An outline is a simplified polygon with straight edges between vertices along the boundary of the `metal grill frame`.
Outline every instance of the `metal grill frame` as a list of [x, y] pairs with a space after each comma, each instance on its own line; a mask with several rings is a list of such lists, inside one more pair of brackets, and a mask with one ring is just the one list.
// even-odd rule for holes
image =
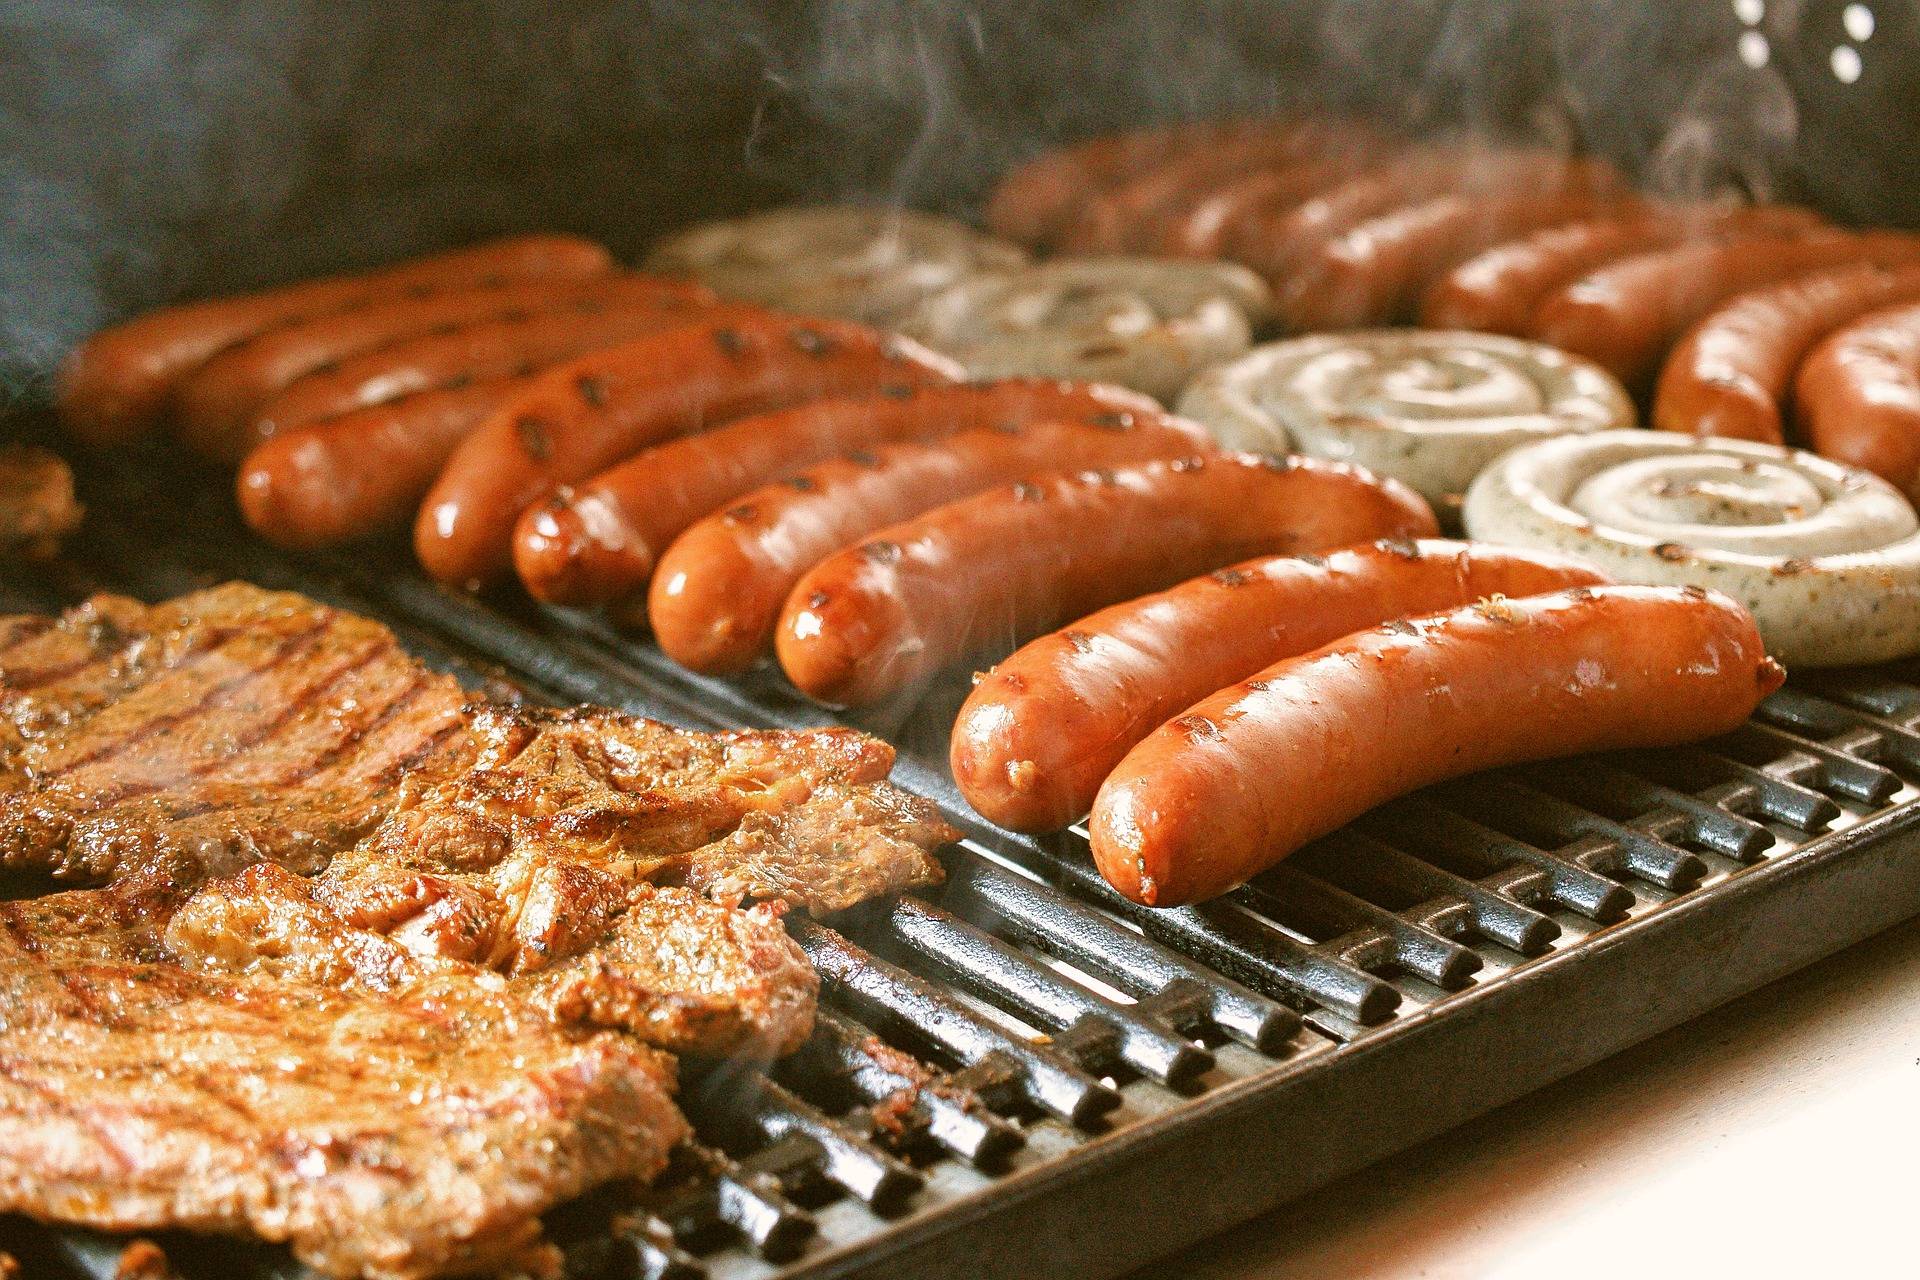
[[[1230, 906], [1164, 913], [1126, 906], [1100, 886], [1077, 835], [1030, 839], [992, 829], [960, 804], [939, 754], [946, 721], [936, 708], [910, 726], [896, 779], [941, 802], [975, 847], [953, 851], [947, 891], [877, 906], [844, 928], [797, 921], [796, 932], [825, 976], [829, 1032], [848, 1044], [864, 1027], [845, 1020], [844, 980], [887, 976], [866, 951], [876, 938], [907, 949], [909, 971], [925, 974], [927, 954], [957, 947], [963, 963], [927, 980], [928, 998], [953, 1004], [955, 987], [1021, 981], [1021, 964], [994, 959], [1026, 910], [1062, 923], [1061, 896], [1102, 926], [1094, 945], [1185, 953], [1161, 973], [1168, 994], [1131, 1005], [1099, 1004], [1043, 1047], [1004, 1038], [985, 1060], [940, 1075], [972, 1096], [1025, 1093], [987, 1108], [967, 1141], [987, 1144], [986, 1166], [1018, 1140], [999, 1113], [1053, 1114], [1060, 1123], [1093, 1125], [1110, 1105], [1089, 1057], [1181, 1084], [1205, 1067], [1166, 1026], [1205, 1022], [1241, 1043], [1274, 1049], [1303, 1025], [1339, 1044], [1289, 1056], [995, 1179], [966, 1198], [901, 1215], [861, 1238], [807, 1250], [810, 1216], [788, 1196], [840, 1153], [839, 1191], [878, 1203], [910, 1203], [919, 1173], [862, 1151], [862, 1133], [789, 1091], [779, 1072], [759, 1087], [774, 1101], [736, 1116], [754, 1153], [737, 1159], [707, 1148], [708, 1174], [654, 1199], [617, 1235], [590, 1224], [574, 1242], [581, 1267], [610, 1275], [697, 1277], [744, 1245], [784, 1277], [1025, 1277], [1043, 1257], [1051, 1275], [1104, 1278], [1151, 1261], [1576, 1071], [1920, 912], [1920, 799], [1889, 806], [1884, 772], [1851, 751], [1892, 752], [1910, 779], [1920, 779], [1920, 739], [1907, 724], [1790, 688], [1748, 734], [1842, 775], [1826, 782], [1872, 815], [1777, 854], [1755, 849], [1731, 809], [1756, 805], [1755, 780], [1678, 781], [1659, 816], [1620, 823], [1533, 788], [1537, 773], [1503, 771], [1506, 800], [1576, 809], [1596, 832], [1591, 855], [1514, 868], [1508, 879], [1453, 876], [1420, 859], [1415, 883], [1450, 890], [1393, 911], [1310, 873], [1313, 855], [1235, 895]], [[708, 727], [793, 727], [840, 722], [763, 677], [725, 683], [683, 673], [646, 644], [614, 639], [587, 618], [454, 597], [426, 583], [393, 556], [284, 558], [239, 531], [223, 493], [197, 476], [162, 481], [178, 507], [133, 522], [122, 518], [174, 464], [138, 454], [81, 466], [98, 519], [82, 537], [92, 563], [117, 565], [116, 581], [43, 583], [63, 595], [92, 585], [166, 596], [223, 574], [302, 591], [388, 621], [420, 655], [482, 682], [499, 670], [544, 698], [599, 701]], [[1288, 964], [1240, 953], [1217, 915], [1273, 902], [1313, 905], [1351, 928], [1292, 944]], [[66, 1232], [57, 1252], [81, 1274], [111, 1275], [118, 1248], [101, 1236]], [[1522, 955], [1517, 965], [1475, 984], [1474, 933]], [[1598, 932], [1554, 946], [1549, 911], [1588, 916]], [[1697, 889], [1708, 863], [1678, 846], [1680, 832], [1737, 868]], [[1335, 838], [1370, 843], [1409, 814], [1391, 809]], [[301, 1274], [280, 1256], [251, 1251], [239, 1269], [257, 1276]], [[981, 930], [947, 902], [1001, 904], [1000, 929]], [[1430, 997], [1407, 1007], [1382, 969], [1407, 973]], [[1043, 981], [1036, 990], [999, 989], [999, 1006], [1059, 998]], [[1672, 890], [1670, 901], [1639, 902], [1624, 881]], [[1284, 1002], [1203, 976], [1206, 962]], [[1146, 935], [1110, 928], [1087, 903], [1133, 921]], [[1777, 809], [1803, 789], [1775, 770]], [[1523, 904], [1511, 889], [1531, 874], [1542, 899]], [[1040, 1076], [1066, 1062], [1054, 1095]], [[1180, 965], [1202, 968], [1203, 982], [1183, 980]], [[1605, 791], [1603, 768], [1579, 783]]]

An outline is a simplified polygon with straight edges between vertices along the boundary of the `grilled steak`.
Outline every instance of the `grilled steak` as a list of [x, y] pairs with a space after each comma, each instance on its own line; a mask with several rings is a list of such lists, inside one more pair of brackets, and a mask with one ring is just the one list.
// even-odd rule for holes
[[890, 787], [891, 749], [854, 732], [700, 734], [590, 707], [555, 713], [478, 704], [404, 655], [383, 627], [300, 598], [231, 584], [154, 607], [103, 597], [59, 619], [0, 620], [0, 861], [110, 883], [0, 908], [0, 1207], [111, 1228], [219, 1228], [290, 1240], [304, 1260], [339, 1275], [408, 1276], [539, 1264], [538, 1213], [599, 1181], [650, 1177], [686, 1128], [671, 1102], [671, 1060], [657, 1050], [776, 1055], [796, 1047], [809, 1031], [818, 979], [777, 919], [788, 904], [826, 911], [940, 876], [929, 850], [953, 836], [928, 805]]
[[29, 559], [46, 559], [57, 553], [59, 540], [79, 525], [84, 513], [76, 498], [72, 472], [61, 458], [45, 449], [23, 445], [0, 445], [0, 556], [22, 556]]

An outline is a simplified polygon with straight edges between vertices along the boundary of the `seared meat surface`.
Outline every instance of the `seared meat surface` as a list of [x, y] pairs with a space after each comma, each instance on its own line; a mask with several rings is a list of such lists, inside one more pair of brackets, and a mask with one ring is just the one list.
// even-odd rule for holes
[[76, 498], [73, 477], [65, 461], [50, 451], [35, 446], [10, 444], [0, 445], [0, 556], [21, 556], [31, 559], [46, 559], [58, 553], [59, 540], [79, 526], [84, 513]]
[[108, 1228], [214, 1228], [289, 1240], [303, 1260], [337, 1275], [410, 1276], [543, 1265], [537, 1214], [600, 1181], [651, 1177], [686, 1127], [671, 1101], [672, 1059], [659, 1050], [773, 1056], [795, 1049], [810, 1029], [818, 979], [778, 920], [788, 905], [824, 911], [940, 877], [931, 849], [954, 835], [928, 805], [889, 786], [890, 749], [854, 732], [699, 734], [591, 707], [556, 713], [469, 703], [452, 681], [418, 667], [379, 625], [294, 597], [231, 584], [155, 606], [101, 597], [59, 619], [0, 619], [0, 862], [109, 884], [0, 906], [0, 1207]]

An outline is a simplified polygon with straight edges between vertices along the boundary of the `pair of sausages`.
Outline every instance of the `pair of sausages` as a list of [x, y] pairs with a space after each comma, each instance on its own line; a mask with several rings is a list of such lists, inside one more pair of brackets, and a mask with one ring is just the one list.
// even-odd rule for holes
[[829, 395], [955, 381], [963, 375], [956, 364], [908, 341], [853, 323], [785, 316], [747, 309], [721, 322], [694, 324], [585, 356], [545, 371], [461, 440], [420, 507], [413, 540], [419, 561], [434, 578], [447, 584], [475, 589], [500, 579], [511, 567], [513, 533], [522, 512], [560, 486], [583, 480], [657, 442], [706, 429], [738, 417]]
[[994, 382], [900, 387], [885, 395], [835, 397], [740, 419], [716, 430], [651, 447], [580, 485], [556, 493], [527, 510], [516, 529], [514, 555], [519, 578], [533, 596], [549, 603], [580, 606], [619, 603], [645, 590], [659, 556], [690, 525], [743, 495], [800, 467], [879, 444], [924, 440], [983, 428], [1013, 429], [1039, 421], [1079, 421], [1122, 428], [1163, 415], [1156, 403], [1145, 396], [1114, 387], [1036, 379], [1007, 379]]
[[1490, 599], [1444, 613], [1386, 623], [1269, 667], [1204, 699], [1153, 731], [1124, 755], [1097, 791], [1089, 823], [1093, 855], [1103, 876], [1126, 897], [1151, 906], [1179, 906], [1224, 892], [1365, 811], [1417, 787], [1500, 765], [1606, 749], [1669, 746], [1732, 730], [1781, 682], [1784, 672], [1765, 654], [1752, 617], [1733, 600], [1701, 588], [1586, 586], [1520, 600]]
[[513, 283], [583, 279], [612, 270], [612, 257], [598, 244], [568, 236], [534, 235], [502, 239], [361, 274], [340, 276], [156, 311], [99, 332], [78, 347], [62, 366], [56, 380], [56, 407], [65, 427], [92, 444], [108, 444], [141, 434], [164, 416], [179, 380], [223, 350], [276, 328], [383, 302]]
[[776, 632], [776, 649], [785, 674], [803, 693], [832, 704], [860, 704], [886, 698], [965, 658], [1006, 649], [1060, 622], [1251, 555], [1317, 551], [1373, 538], [1430, 535], [1438, 528], [1427, 503], [1405, 487], [1343, 464], [1242, 454], [1202, 454], [1129, 468], [1035, 475], [880, 530], [815, 565], [793, 586]]

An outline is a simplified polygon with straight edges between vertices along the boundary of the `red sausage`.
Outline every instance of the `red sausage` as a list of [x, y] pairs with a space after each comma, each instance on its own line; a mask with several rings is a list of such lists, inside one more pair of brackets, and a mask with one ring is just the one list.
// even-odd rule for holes
[[1058, 829], [1087, 813], [1100, 785], [1126, 753], [1158, 726], [1205, 696], [1277, 662], [1391, 619], [1443, 610], [1492, 596], [1520, 597], [1605, 581], [1603, 575], [1570, 556], [1449, 541], [1382, 541], [1319, 555], [1268, 558], [1239, 564], [1101, 611], [1026, 645], [977, 681], [953, 728], [949, 761], [959, 790], [979, 813], [1005, 828], [1033, 832]]
[[1319, 551], [1371, 538], [1430, 535], [1438, 529], [1432, 512], [1412, 490], [1349, 466], [1299, 458], [1273, 459], [1251, 454], [1215, 454], [1110, 471], [1044, 474], [974, 496], [882, 530], [814, 566], [793, 588], [776, 633], [776, 650], [790, 681], [812, 697], [834, 704], [860, 704], [887, 697], [952, 664], [985, 651], [1004, 652], [1028, 636], [1088, 612], [1252, 555]]
[[1784, 444], [1783, 409], [1794, 375], [1807, 353], [1828, 333], [1874, 310], [1920, 299], [1920, 268], [1890, 269], [1866, 264], [1798, 277], [1738, 297], [1701, 320], [1669, 354], [1657, 383], [1652, 425], [1663, 430]]
[[344, 359], [420, 336], [444, 336], [483, 322], [526, 320], [536, 313], [572, 316], [610, 309], [658, 310], [663, 305], [681, 307], [713, 303], [717, 299], [702, 285], [662, 277], [610, 274], [584, 281], [534, 282], [441, 293], [425, 298], [379, 302], [268, 331], [227, 348], [182, 379], [175, 391], [172, 420], [183, 439], [202, 456], [231, 461], [243, 452], [244, 424], [263, 403], [302, 375], [336, 365]]
[[1606, 213], [1626, 217], [1639, 207], [1612, 194], [1584, 192], [1536, 194], [1523, 191], [1480, 195], [1449, 195], [1402, 207], [1360, 223], [1314, 250], [1299, 267], [1301, 283], [1290, 317], [1293, 326], [1306, 330], [1329, 330], [1410, 322], [1415, 304], [1433, 278], [1458, 261], [1521, 234]]
[[1832, 334], [1809, 354], [1799, 370], [1795, 396], [1798, 420], [1810, 447], [1820, 455], [1876, 473], [1920, 501], [1920, 306], [1908, 305], [1872, 314]]
[[[811, 566], [873, 531], [1019, 476], [1058, 467], [1109, 467], [1187, 455], [1206, 446], [1207, 436], [1196, 424], [1157, 415], [1115, 419], [1095, 414], [1091, 419], [970, 430], [934, 443], [891, 445], [829, 461], [742, 496], [739, 502], [692, 525], [662, 556], [648, 595], [647, 618], [664, 653], [693, 670], [721, 673], [743, 670], [766, 651], [788, 592]], [[638, 619], [617, 609], [616, 619], [632, 624]]]
[[285, 431], [253, 449], [237, 472], [236, 490], [240, 509], [249, 526], [276, 545], [307, 549], [351, 541], [402, 522], [413, 513], [445, 461], [470, 431], [531, 384], [534, 375], [483, 381], [452, 389], [429, 391]]
[[1099, 790], [1089, 822], [1093, 853], [1102, 874], [1120, 893], [1149, 906], [1176, 906], [1222, 893], [1367, 810], [1418, 787], [1485, 768], [1594, 750], [1673, 745], [1733, 730], [1784, 677], [1764, 651], [1754, 620], [1733, 600], [1698, 588], [1602, 586], [1514, 600], [1494, 600], [1360, 632], [1219, 691], [1156, 730], [1126, 755]]
[[1535, 311], [1530, 336], [1598, 362], [1631, 388], [1645, 387], [1657, 369], [1660, 360], [1691, 324], [1731, 296], [1814, 270], [1861, 264], [1899, 265], [1920, 260], [1920, 237], [1884, 233], [1857, 236], [1834, 232], [1787, 239], [1747, 239], [1687, 246], [1637, 255], [1603, 266], [1546, 296]]
[[1148, 251], [1172, 256], [1211, 259], [1225, 257], [1228, 238], [1244, 219], [1275, 220], [1313, 197], [1355, 177], [1382, 160], [1395, 149], [1385, 148], [1368, 156], [1357, 154], [1324, 156], [1274, 169], [1263, 169], [1219, 182], [1170, 203], [1155, 219]]
[[584, 278], [611, 270], [613, 260], [603, 247], [574, 237], [537, 235], [508, 238], [402, 263], [378, 271], [305, 282], [246, 295], [185, 305], [153, 312], [95, 334], [70, 355], [57, 378], [56, 403], [62, 422], [75, 434], [98, 445], [139, 435], [160, 416], [177, 380], [222, 349], [271, 328], [377, 301], [422, 292], [468, 288], [507, 281]]
[[898, 395], [834, 398], [741, 419], [713, 431], [649, 448], [580, 486], [563, 490], [527, 510], [516, 529], [514, 556], [519, 578], [534, 597], [551, 603], [579, 605], [611, 603], [645, 590], [659, 553], [691, 524], [743, 494], [799, 467], [872, 444], [930, 439], [969, 429], [1092, 416], [1136, 415], [1145, 420], [1159, 418], [1161, 411], [1152, 399], [1120, 388], [1034, 379], [1015, 379], [978, 384], [901, 388]]
[[510, 569], [513, 530], [521, 512], [560, 485], [577, 482], [652, 444], [745, 415], [828, 395], [958, 380], [960, 366], [905, 339], [846, 322], [742, 310], [724, 322], [689, 326], [588, 355], [549, 370], [461, 442], [423, 503], [415, 529], [415, 551], [426, 570], [442, 583], [473, 587], [495, 580]]
[[1791, 207], [1666, 211], [1639, 217], [1602, 219], [1549, 228], [1490, 249], [1455, 266], [1429, 286], [1420, 308], [1421, 326], [1527, 336], [1538, 304], [1550, 293], [1596, 268], [1629, 255], [1679, 245], [1692, 239], [1731, 235], [1799, 234], [1820, 224], [1817, 214]]
[[759, 314], [757, 307], [668, 299], [652, 305], [605, 307], [593, 302], [525, 316], [505, 317], [469, 326], [452, 333], [424, 335], [341, 361], [337, 367], [307, 374], [259, 407], [242, 431], [245, 448], [285, 431], [427, 391], [454, 390], [475, 382], [522, 376], [588, 353], [697, 322], [718, 322], [734, 314]]

